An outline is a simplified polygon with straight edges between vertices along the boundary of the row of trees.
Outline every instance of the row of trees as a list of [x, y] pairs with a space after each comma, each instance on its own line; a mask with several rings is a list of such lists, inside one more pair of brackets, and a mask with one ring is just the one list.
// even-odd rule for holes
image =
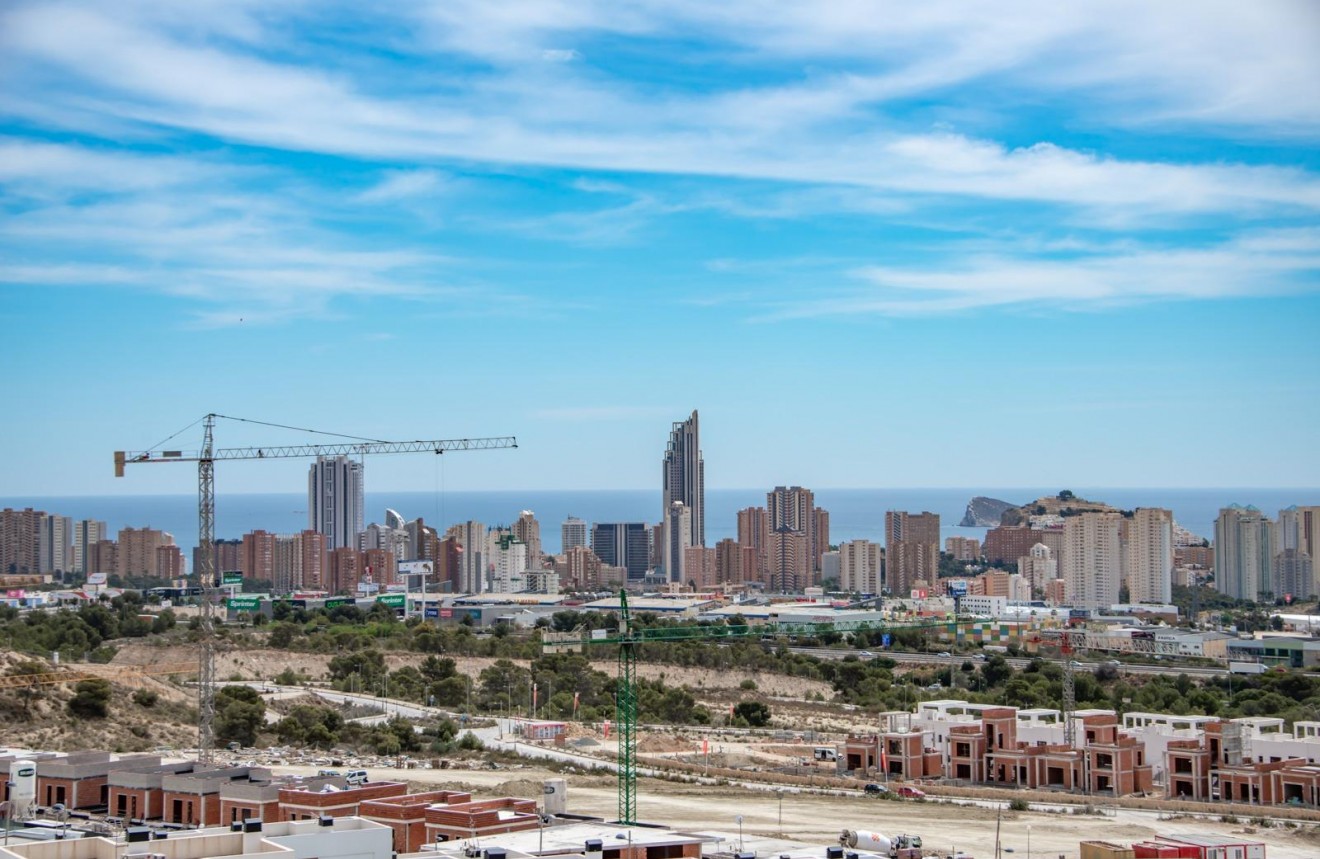
[[65, 659], [81, 659], [86, 654], [94, 654], [107, 643], [122, 638], [136, 638], [173, 629], [177, 621], [172, 611], [165, 610], [148, 619], [144, 617], [144, 604], [139, 594], [128, 592], [106, 603], [95, 603], [78, 608], [20, 613], [17, 609], [0, 605], [0, 636], [9, 648], [15, 651], [42, 655], [57, 652]]

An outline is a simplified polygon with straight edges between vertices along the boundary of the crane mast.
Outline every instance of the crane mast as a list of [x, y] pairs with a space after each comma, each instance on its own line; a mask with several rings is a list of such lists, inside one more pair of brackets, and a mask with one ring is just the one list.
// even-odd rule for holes
[[[616, 633], [599, 630], [591, 631], [581, 627], [569, 632], [542, 631], [542, 653], [585, 652], [592, 646], [617, 646], [618, 672], [616, 692], [618, 802], [619, 824], [636, 824], [637, 806], [637, 740], [638, 698], [636, 684], [636, 660], [639, 645], [783, 635], [813, 637], [828, 633], [852, 632], [857, 633], [895, 632], [907, 630], [923, 631], [947, 627], [947, 622], [896, 624], [880, 624], [868, 621], [812, 622], [772, 622], [760, 625], [693, 624], [670, 627], [637, 626], [633, 621], [626, 591], [620, 590], [620, 625]], [[971, 621], [954, 621], [955, 628], [960, 628]]]
[[438, 455], [450, 450], [486, 450], [518, 447], [515, 436], [448, 440], [421, 440], [398, 442], [359, 440], [347, 443], [315, 445], [285, 445], [215, 449], [214, 444], [215, 419], [225, 417], [211, 412], [203, 418], [203, 439], [201, 449], [194, 452], [175, 450], [153, 451], [118, 451], [114, 453], [115, 477], [123, 477], [127, 464], [193, 462], [198, 463], [198, 562], [196, 574], [201, 592], [198, 647], [198, 757], [202, 763], [213, 763], [215, 742], [214, 731], [216, 683], [214, 632], [219, 581], [216, 568], [214, 467], [217, 460], [253, 460], [350, 455], [410, 453], [432, 453]]

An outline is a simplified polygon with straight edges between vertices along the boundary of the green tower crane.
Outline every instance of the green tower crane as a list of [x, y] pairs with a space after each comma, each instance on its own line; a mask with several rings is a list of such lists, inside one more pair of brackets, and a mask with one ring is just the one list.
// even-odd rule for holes
[[948, 625], [948, 621], [905, 624], [880, 624], [867, 621], [819, 622], [774, 622], [757, 625], [696, 624], [664, 627], [636, 627], [632, 619], [626, 592], [620, 591], [620, 623], [617, 631], [579, 629], [569, 632], [542, 631], [542, 649], [544, 653], [583, 652], [590, 646], [617, 646], [618, 672], [616, 696], [616, 714], [618, 745], [618, 822], [627, 825], [636, 824], [637, 772], [637, 693], [635, 680], [637, 649], [640, 644], [770, 636], [816, 637], [826, 633], [923, 631]]

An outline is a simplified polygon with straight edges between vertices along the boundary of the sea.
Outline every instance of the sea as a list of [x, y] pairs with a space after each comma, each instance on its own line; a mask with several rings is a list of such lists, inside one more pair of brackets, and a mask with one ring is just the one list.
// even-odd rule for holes
[[[561, 546], [560, 524], [571, 516], [590, 522], [660, 522], [662, 505], [659, 490], [528, 490], [524, 491], [410, 491], [365, 493], [366, 523], [383, 522], [386, 508], [395, 510], [408, 521], [419, 517], [442, 532], [450, 525], [472, 519], [489, 526], [513, 523], [524, 509], [533, 511], [541, 524], [543, 550], [556, 554]], [[1018, 504], [1056, 493], [1060, 489], [1004, 488], [815, 489], [816, 504], [830, 512], [830, 542], [858, 539], [883, 542], [886, 510], [939, 513], [943, 536], [982, 537], [986, 529], [959, 527], [969, 499], [983, 495]], [[105, 521], [112, 536], [122, 527], [150, 527], [171, 533], [190, 560], [198, 532], [196, 495], [51, 496], [0, 496], [0, 508], [33, 508], [50, 514]], [[1233, 503], [1254, 505], [1272, 517], [1290, 505], [1320, 504], [1320, 489], [1257, 489], [1103, 488], [1069, 487], [1076, 495], [1124, 509], [1146, 506], [1172, 509], [1178, 523], [1199, 535], [1210, 537], [1219, 509]], [[230, 494], [217, 494], [215, 535], [230, 540], [257, 529], [281, 534], [298, 532], [308, 526], [307, 497], [302, 493]], [[707, 546], [736, 535], [736, 511], [766, 504], [765, 489], [708, 489], [706, 495]]]

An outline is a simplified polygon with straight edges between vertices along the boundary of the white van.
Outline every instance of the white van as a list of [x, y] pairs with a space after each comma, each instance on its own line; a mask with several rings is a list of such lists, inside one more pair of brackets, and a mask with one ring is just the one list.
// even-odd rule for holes
[[348, 770], [345, 775], [345, 779], [348, 785], [354, 786], [366, 784], [369, 781], [367, 772], [364, 770]]

